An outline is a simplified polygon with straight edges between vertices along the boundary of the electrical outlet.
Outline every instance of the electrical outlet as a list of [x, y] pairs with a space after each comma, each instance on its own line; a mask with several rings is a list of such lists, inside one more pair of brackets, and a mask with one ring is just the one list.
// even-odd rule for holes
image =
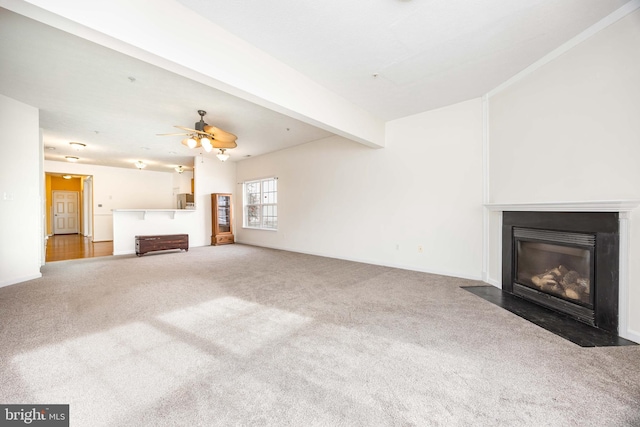
[[423, 253], [423, 247], [422, 245], [418, 245], [417, 251], [419, 252], [417, 253]]

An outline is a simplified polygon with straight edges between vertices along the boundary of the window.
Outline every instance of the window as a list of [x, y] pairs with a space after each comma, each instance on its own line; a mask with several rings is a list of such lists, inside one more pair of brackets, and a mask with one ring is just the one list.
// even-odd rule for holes
[[244, 183], [244, 226], [250, 228], [277, 230], [277, 178], [269, 178], [260, 180], [248, 181]]

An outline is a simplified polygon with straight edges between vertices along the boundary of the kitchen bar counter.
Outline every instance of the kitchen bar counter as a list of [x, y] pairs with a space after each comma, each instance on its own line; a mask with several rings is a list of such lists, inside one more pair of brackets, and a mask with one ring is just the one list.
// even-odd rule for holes
[[178, 209], [113, 209], [113, 255], [135, 254], [135, 235], [186, 234], [192, 235], [194, 231], [194, 218], [193, 214], [196, 210]]

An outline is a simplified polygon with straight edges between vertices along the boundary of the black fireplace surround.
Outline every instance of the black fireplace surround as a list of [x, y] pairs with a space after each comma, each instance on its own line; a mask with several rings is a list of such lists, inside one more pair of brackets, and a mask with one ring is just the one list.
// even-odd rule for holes
[[502, 275], [503, 291], [507, 292], [576, 319], [582, 322], [614, 334], [618, 333], [619, 225], [618, 212], [519, 212], [509, 211], [503, 213], [502, 240]]

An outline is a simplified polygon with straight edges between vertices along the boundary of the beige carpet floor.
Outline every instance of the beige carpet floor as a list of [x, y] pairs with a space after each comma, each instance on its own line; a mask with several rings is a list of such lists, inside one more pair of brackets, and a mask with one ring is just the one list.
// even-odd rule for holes
[[640, 346], [591, 348], [577, 346], [460, 288], [480, 282], [235, 244], [226, 246], [193, 248], [189, 251], [62, 261], [43, 266], [43, 278], [0, 289], [0, 403], [70, 403], [71, 426], [422, 426], [640, 426]]

